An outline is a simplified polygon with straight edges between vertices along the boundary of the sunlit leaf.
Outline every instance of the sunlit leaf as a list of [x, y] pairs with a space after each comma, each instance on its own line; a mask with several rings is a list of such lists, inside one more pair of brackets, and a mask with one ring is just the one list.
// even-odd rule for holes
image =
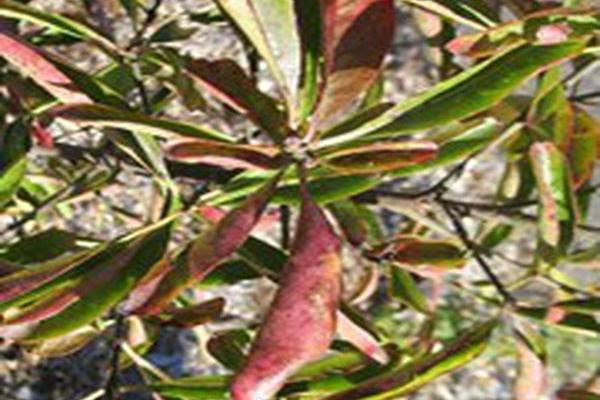
[[324, 162], [328, 167], [333, 169], [338, 172], [345, 174], [367, 174], [380, 173], [399, 169], [399, 168], [422, 164], [431, 160], [435, 159], [438, 153], [438, 147], [434, 142], [416, 141], [406, 141], [408, 142], [385, 143], [381, 143], [346, 149], [329, 154], [324, 157]]
[[336, 324], [336, 315], [341, 293], [341, 270], [340, 243], [322, 211], [313, 201], [304, 187], [302, 193], [303, 202], [297, 232], [292, 249], [292, 254], [282, 272], [279, 289], [257, 337], [244, 367], [235, 377], [231, 387], [232, 399], [256, 399], [271, 398], [283, 385], [285, 380], [307, 363], [319, 359], [328, 348], [334, 335]]
[[90, 102], [90, 99], [75, 86], [71, 79], [62, 72], [39, 51], [21, 39], [6, 32], [0, 32], [0, 55], [6, 59], [12, 64], [21, 72], [29, 77], [59, 100], [65, 103], [83, 103]]
[[53, 116], [75, 122], [85, 126], [89, 126], [101, 128], [106, 127], [151, 133], [161, 137], [165, 137], [169, 138], [178, 135], [197, 138], [221, 141], [233, 141], [230, 137], [224, 135], [209, 128], [185, 123], [151, 117], [137, 113], [95, 104], [75, 104], [55, 108], [51, 111]]
[[541, 45], [523, 44], [470, 68], [454, 77], [440, 83], [421, 94], [402, 102], [379, 117], [364, 125], [355, 131], [322, 141], [321, 146], [326, 146], [369, 135], [374, 138], [395, 136], [399, 134], [432, 128], [469, 117], [487, 109], [498, 103], [526, 80], [551, 64], [565, 61], [581, 53], [586, 45], [580, 41], [569, 41], [555, 45]]
[[394, 4], [392, 0], [321, 0], [323, 47], [325, 67], [324, 87], [316, 114], [318, 119], [317, 123], [323, 124], [335, 117], [352, 103], [356, 101], [358, 96], [371, 86], [379, 76], [383, 58], [391, 46], [394, 34], [395, 20]]

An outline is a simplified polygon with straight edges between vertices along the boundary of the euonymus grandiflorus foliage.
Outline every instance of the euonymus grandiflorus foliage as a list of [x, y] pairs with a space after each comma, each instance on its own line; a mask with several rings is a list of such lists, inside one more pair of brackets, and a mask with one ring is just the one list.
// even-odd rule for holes
[[[564, 265], [598, 266], [598, 228], [589, 217], [597, 188], [593, 176], [600, 153], [600, 129], [593, 110], [598, 94], [583, 84], [599, 62], [600, 11], [583, 1], [328, 0], [217, 0], [208, 8], [167, 15], [160, 0], [149, 2], [107, 0], [82, 2], [81, 19], [55, 14], [26, 1], [0, 0], [0, 337], [46, 357], [70, 354], [106, 332], [132, 331], [112, 371], [130, 364], [151, 371], [143, 386], [115, 388], [110, 379], [104, 395], [115, 399], [119, 390], [144, 390], [175, 399], [397, 399], [480, 356], [497, 328], [507, 333], [520, 367], [514, 390], [517, 399], [536, 399], [548, 390], [543, 330], [562, 329], [577, 334], [600, 336], [598, 287], [577, 281]], [[227, 318], [225, 299], [197, 300], [203, 290], [263, 277], [279, 287], [260, 324], [216, 333], [206, 348], [228, 373], [177, 380], [155, 369], [144, 357], [162, 325], [187, 328]], [[429, 62], [438, 69], [439, 83], [395, 105], [385, 100], [386, 57], [392, 50], [399, 7], [410, 12], [427, 43]], [[133, 173], [151, 180], [156, 193], [144, 216], [120, 207], [98, 208], [97, 213], [108, 213], [127, 230], [113, 239], [63, 229], [83, 199], [102, 199], [131, 184], [122, 176]], [[497, 152], [494, 168], [504, 172], [489, 197], [453, 198], [451, 187], [471, 163]], [[244, 52], [239, 59], [203, 59], [181, 50], [202, 40], [197, 32], [202, 25], [231, 28]], [[458, 293], [487, 311], [465, 321], [464, 328], [442, 338], [439, 332], [444, 290]], [[420, 315], [417, 329], [402, 335], [386, 326], [384, 310], [401, 309]], [[503, 252], [525, 230], [534, 250], [531, 259], [515, 260]], [[554, 292], [546, 302], [532, 301], [522, 289], [536, 281]], [[431, 187], [398, 192], [395, 183], [416, 176], [430, 178]], [[594, 387], [562, 388], [560, 398], [595, 398]], [[402, 216], [402, 223], [383, 229], [378, 211], [384, 209]], [[358, 269], [363, 279], [351, 288], [342, 286], [343, 269]], [[220, 117], [247, 120], [238, 131], [214, 122], [216, 108]], [[255, 235], [280, 226], [280, 246]], [[69, 49], [78, 47], [89, 59], [85, 65], [69, 58]], [[483, 278], [475, 280], [466, 272], [468, 263], [480, 269]], [[185, 228], [194, 220], [204, 221], [199, 234]], [[209, 114], [209, 123], [197, 124], [191, 113]], [[127, 35], [117, 30], [117, 19], [127, 21]], [[69, 140], [78, 131], [95, 140]], [[174, 102], [190, 112], [175, 112]], [[498, 274], [499, 260], [508, 272]]]

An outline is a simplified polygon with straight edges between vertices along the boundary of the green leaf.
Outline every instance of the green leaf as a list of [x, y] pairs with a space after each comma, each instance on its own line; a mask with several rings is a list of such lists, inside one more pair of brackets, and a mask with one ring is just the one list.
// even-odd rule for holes
[[417, 285], [410, 273], [395, 265], [391, 264], [389, 268], [390, 274], [389, 291], [391, 297], [420, 312], [427, 315], [431, 312], [427, 299]]
[[26, 172], [27, 164], [27, 159], [24, 157], [16, 162], [0, 171], [0, 210], [4, 208], [6, 204], [10, 201], [13, 195], [17, 192]]
[[129, 130], [135, 132], [145, 132], [153, 134], [160, 137], [171, 137], [178, 135], [213, 140], [230, 142], [234, 139], [208, 128], [185, 123], [151, 117], [138, 113], [132, 112], [95, 104], [75, 104], [58, 107], [52, 110], [52, 116], [69, 120], [83, 125], [101, 128], [105, 127]]
[[109, 39], [102, 35], [96, 30], [81, 23], [63, 16], [45, 12], [33, 7], [17, 2], [10, 0], [0, 0], [0, 16], [20, 20], [26, 21], [67, 34], [79, 39], [88, 40], [98, 45], [111, 53], [116, 52], [116, 47]]
[[411, 363], [401, 369], [389, 372], [331, 396], [326, 397], [326, 400], [388, 400], [396, 399], [409, 394], [440, 376], [463, 366], [481, 354], [485, 348], [493, 331], [497, 324], [497, 320], [492, 320], [469, 330], [448, 344], [441, 350], [422, 359]]
[[301, 43], [297, 27], [297, 20], [293, 1], [285, 0], [275, 2], [266, 0], [217, 0], [218, 3], [264, 59], [283, 92], [288, 103], [288, 110], [292, 113], [298, 108], [298, 92], [302, 68]]
[[540, 207], [538, 224], [539, 236], [545, 244], [553, 248], [557, 248], [565, 246], [569, 243], [573, 235], [574, 224], [576, 219], [576, 212], [574, 206], [572, 189], [566, 159], [552, 142], [538, 142], [531, 146], [530, 157], [538, 189]]
[[181, 379], [175, 381], [157, 382], [150, 384], [149, 387], [153, 391], [161, 395], [182, 400], [225, 400], [229, 399], [228, 386], [228, 377], [222, 376], [206, 376]]
[[224, 366], [232, 371], [236, 371], [242, 368], [245, 357], [245, 353], [244, 349], [249, 346], [251, 338], [247, 331], [243, 330], [235, 330], [215, 335], [207, 342], [207, 349], [210, 354]]
[[413, 141], [386, 143], [379, 143], [349, 148], [325, 155], [322, 159], [324, 164], [328, 167], [341, 174], [371, 174], [382, 173], [399, 169], [399, 168], [417, 165], [421, 165], [436, 158], [438, 151], [438, 146], [432, 142], [413, 140]]
[[369, 253], [373, 257], [389, 259], [406, 266], [415, 266], [449, 268], [461, 268], [465, 265], [466, 261], [464, 250], [456, 243], [448, 240], [435, 240], [409, 235], [398, 235], [398, 236], [380, 245], [374, 247]]
[[485, 1], [479, 0], [464, 0], [460, 1], [454, 0], [405, 0], [408, 4], [441, 16], [448, 19], [471, 27], [477, 29], [484, 29], [487, 27], [493, 26], [500, 21], [498, 16], [488, 5]]
[[134, 240], [127, 237], [98, 255], [99, 259], [94, 258], [90, 260], [100, 262], [90, 265], [89, 260], [68, 273], [62, 279], [71, 282], [71, 286], [59, 291], [42, 303], [36, 303], [33, 308], [34, 313], [37, 307], [48, 307], [49, 318], [34, 321], [24, 326], [22, 334], [27, 341], [37, 341], [49, 339], [63, 335], [87, 325], [103, 315], [106, 311], [117, 304], [126, 297], [140, 279], [163, 257], [170, 237], [171, 227], [170, 218], [148, 228], [151, 231]]
[[458, 75], [440, 83], [423, 93], [404, 101], [374, 120], [364, 125], [356, 131], [322, 141], [321, 147], [329, 146], [352, 139], [360, 138], [367, 135], [371, 138], [393, 137], [399, 134], [428, 129], [472, 116], [491, 107], [499, 102], [525, 81], [539, 72], [549, 64], [565, 61], [580, 54], [585, 49], [585, 43], [580, 41], [570, 41], [552, 45], [523, 44], [466, 70]]

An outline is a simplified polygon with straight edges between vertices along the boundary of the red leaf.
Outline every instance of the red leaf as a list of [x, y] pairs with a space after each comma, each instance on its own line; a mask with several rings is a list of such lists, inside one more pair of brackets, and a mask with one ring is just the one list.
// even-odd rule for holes
[[216, 226], [212, 227], [193, 242], [187, 252], [184, 265], [173, 268], [166, 266], [154, 272], [153, 278], [145, 279], [146, 284], [137, 287], [131, 295], [136, 297], [136, 307], [130, 306], [134, 313], [142, 315], [157, 314], [163, 309], [186, 288], [202, 279], [213, 270], [225, 259], [232, 255], [246, 240], [258, 222], [272, 195], [276, 188], [280, 173], [259, 191], [249, 198], [242, 205], [228, 213]]
[[323, 38], [325, 58], [325, 84], [318, 110], [319, 123], [325, 124], [354, 102], [360, 94], [370, 87], [376, 80], [379, 75], [381, 65], [385, 55], [390, 47], [394, 36], [395, 16], [394, 4], [393, 0], [321, 0], [321, 9], [323, 25]]
[[35, 48], [24, 41], [6, 32], [0, 31], [0, 55], [43, 88], [62, 102], [67, 103], [77, 102], [82, 103], [87, 103], [92, 102], [85, 94], [81, 93], [71, 80], [49, 61], [46, 58], [41, 51]]
[[31, 126], [31, 133], [39, 145], [41, 147], [47, 149], [52, 149], [54, 146], [54, 141], [52, 136], [50, 132], [38, 121], [34, 121]]
[[258, 90], [254, 81], [232, 60], [223, 60], [209, 61], [201, 59], [187, 62], [185, 67], [191, 78], [212, 95], [242, 114], [246, 115], [259, 126], [271, 133], [279, 133], [285, 127], [285, 117], [278, 108], [276, 102], [270, 97]]
[[185, 139], [170, 142], [165, 150], [168, 157], [179, 162], [208, 164], [230, 169], [238, 168], [247, 169], [273, 169], [282, 166], [282, 160], [277, 149], [272, 147], [253, 145], [237, 145], [197, 139]]
[[341, 273], [340, 242], [322, 211], [310, 197], [303, 187], [301, 214], [291, 256], [283, 270], [279, 289], [256, 340], [244, 368], [234, 378], [231, 389], [233, 400], [261, 400], [271, 398], [282, 386], [287, 378], [307, 363], [318, 359], [330, 346], [336, 327], [336, 313], [339, 303], [341, 291]]

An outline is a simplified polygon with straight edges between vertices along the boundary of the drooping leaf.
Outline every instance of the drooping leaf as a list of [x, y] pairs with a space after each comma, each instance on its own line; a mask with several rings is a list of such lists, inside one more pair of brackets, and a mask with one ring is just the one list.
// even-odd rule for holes
[[106, 127], [151, 133], [161, 137], [166, 137], [168, 138], [179, 135], [183, 136], [227, 142], [232, 140], [231, 138], [207, 127], [193, 125], [185, 123], [151, 117], [129, 111], [125, 111], [110, 107], [96, 104], [74, 104], [55, 108], [52, 111], [52, 116], [66, 119], [87, 126], [91, 126], [100, 128]]
[[22, 158], [0, 171], [0, 210], [6, 205], [17, 191], [25, 175], [27, 164], [27, 158]]
[[218, 4], [235, 23], [264, 59], [283, 92], [288, 104], [288, 111], [294, 113], [298, 106], [298, 92], [302, 70], [301, 43], [297, 27], [297, 18], [293, 1], [279, 1], [275, 3], [264, 0], [218, 0]]
[[341, 273], [340, 242], [328, 222], [323, 212], [311, 198], [306, 188], [302, 187], [302, 208], [291, 256], [282, 272], [279, 290], [254, 344], [244, 367], [234, 378], [231, 388], [232, 398], [236, 400], [271, 398], [283, 385], [285, 380], [307, 363], [321, 357], [331, 343], [336, 327], [336, 315], [341, 293]]
[[394, 34], [395, 20], [394, 4], [392, 0], [321, 0], [323, 47], [325, 63], [324, 89], [316, 112], [318, 124], [324, 125], [346, 108], [377, 80], [383, 59], [391, 45]]
[[236, 371], [242, 368], [245, 355], [244, 349], [250, 342], [250, 336], [245, 330], [235, 330], [212, 336], [207, 345], [207, 349], [214, 358], [227, 368], [231, 370]]
[[327, 397], [326, 400], [388, 400], [397, 399], [410, 393], [440, 376], [445, 374], [464, 365], [479, 355], [485, 348], [492, 332], [497, 325], [497, 321], [493, 320], [477, 326], [464, 333], [447, 345], [443, 349], [424, 358], [411, 363], [397, 370], [388, 372], [346, 390]]
[[576, 214], [573, 202], [572, 188], [565, 158], [552, 142], [538, 142], [531, 146], [530, 156], [539, 194], [540, 211], [539, 216], [539, 234], [544, 243], [551, 247], [556, 248], [569, 242], [572, 237]]
[[438, 151], [438, 147], [434, 142], [420, 141], [406, 141], [408, 142], [384, 143], [373, 144], [342, 150], [329, 154], [324, 157], [324, 163], [329, 167], [340, 173], [347, 174], [370, 174], [387, 172], [414, 165], [419, 165], [436, 158]]
[[142, 294], [134, 290], [132, 296], [141, 298], [133, 311], [141, 315], [157, 314], [182, 292], [186, 288], [196, 282], [200, 281], [212, 271], [223, 261], [230, 256], [243, 245], [265, 209], [279, 181], [279, 174], [260, 190], [250, 197], [240, 206], [234, 209], [216, 225], [210, 228], [191, 244], [183, 258], [182, 265], [164, 269], [157, 280], [151, 285], [141, 287]]
[[350, 200], [345, 200], [332, 203], [328, 207], [334, 216], [346, 239], [352, 245], [357, 247], [363, 244], [367, 239], [369, 228], [366, 221], [363, 219], [358, 205]]
[[389, 357], [383, 347], [379, 342], [377, 337], [364, 327], [349, 317], [350, 314], [345, 307], [346, 313], [338, 312], [337, 315], [337, 325], [336, 330], [342, 340], [347, 341], [364, 354], [381, 364], [387, 364], [389, 361]]
[[432, 311], [426, 297], [417, 285], [416, 282], [410, 273], [394, 265], [390, 265], [390, 274], [389, 291], [391, 297], [424, 314], [428, 314]]
[[592, 177], [596, 163], [600, 158], [600, 125], [598, 121], [590, 115], [582, 110], [577, 110], [575, 118], [575, 123], [574, 132], [570, 146], [568, 157], [571, 167], [571, 171], [573, 178], [573, 184], [575, 188], [579, 188]]
[[165, 150], [168, 157], [179, 162], [207, 164], [214, 165], [230, 169], [236, 168], [247, 169], [275, 169], [283, 166], [283, 160], [277, 148], [273, 147], [254, 145], [237, 145], [226, 143], [196, 139], [184, 139], [170, 142]]
[[71, 79], [62, 72], [52, 63], [48, 60], [40, 50], [36, 49], [21, 39], [15, 36], [5, 32], [0, 32], [0, 55], [16, 67], [21, 72], [29, 77], [38, 84], [59, 100], [65, 103], [86, 103], [91, 101], [79, 88], [75, 86]]
[[322, 141], [321, 147], [333, 145], [368, 135], [372, 138], [389, 137], [404, 133], [427, 129], [472, 116], [493, 106], [511, 93], [515, 88], [550, 64], [558, 63], [579, 55], [585, 47], [585, 43], [581, 41], [570, 41], [554, 45], [541, 45], [523, 44], [466, 70], [454, 77], [440, 83], [421, 94], [406, 100], [375, 119], [352, 132]]
[[529, 326], [527, 329], [520, 329], [515, 339], [515, 343], [519, 365], [519, 369], [514, 388], [515, 400], [536, 400], [542, 397], [546, 391], [547, 381], [547, 375], [545, 363], [545, 349], [540, 349], [541, 338], [538, 332]]

